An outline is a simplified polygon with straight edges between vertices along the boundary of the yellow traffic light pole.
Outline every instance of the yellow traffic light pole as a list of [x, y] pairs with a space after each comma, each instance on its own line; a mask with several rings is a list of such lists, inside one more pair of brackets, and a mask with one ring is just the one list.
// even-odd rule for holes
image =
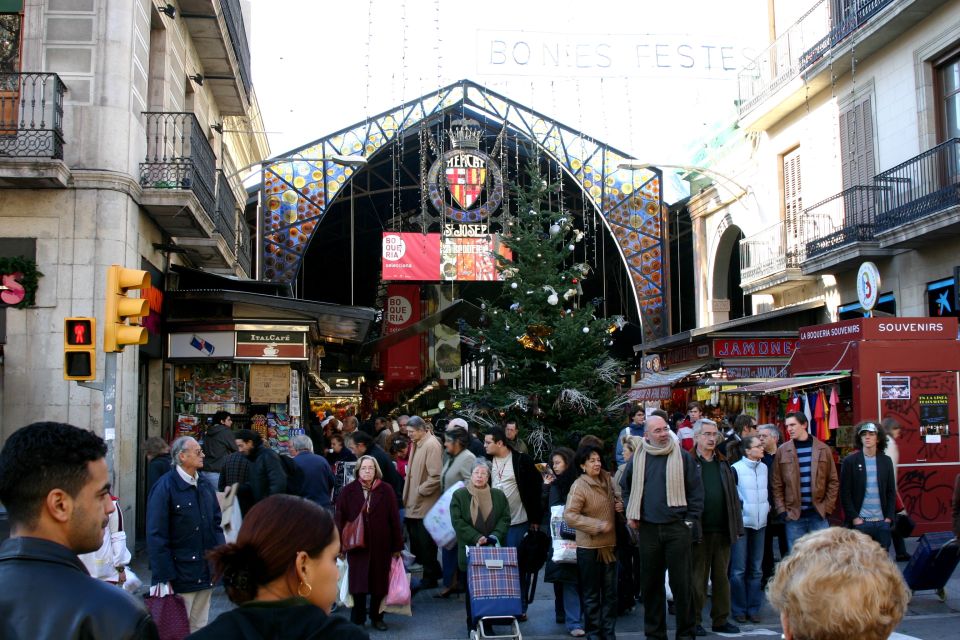
[[81, 386], [101, 391], [103, 395], [103, 431], [107, 449], [107, 460], [110, 479], [114, 483], [114, 444], [116, 437], [116, 389], [117, 355], [125, 346], [146, 344], [148, 337], [146, 329], [139, 326], [141, 319], [149, 313], [149, 302], [145, 299], [127, 297], [128, 290], [150, 287], [150, 274], [145, 271], [125, 268], [118, 265], [111, 265], [107, 270], [106, 298], [103, 341], [104, 349], [104, 378], [102, 382], [77, 382]]

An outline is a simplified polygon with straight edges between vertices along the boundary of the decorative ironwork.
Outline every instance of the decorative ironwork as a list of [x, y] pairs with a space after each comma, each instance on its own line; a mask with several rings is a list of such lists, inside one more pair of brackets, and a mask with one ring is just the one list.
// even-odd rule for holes
[[806, 258], [809, 259], [854, 243], [874, 241], [875, 219], [877, 202], [882, 199], [885, 191], [883, 187], [863, 185], [849, 188], [806, 209], [801, 219], [805, 243]]
[[250, 67], [251, 66], [249, 44], [246, 32], [239, 0], [221, 0], [220, 5], [238, 64], [242, 83], [248, 95], [252, 87]]
[[789, 268], [799, 268], [802, 257], [802, 244], [792, 238], [788, 238], [786, 222], [782, 221], [775, 225], [740, 241], [740, 248], [741, 282], [746, 283], [784, 271]]
[[930, 149], [909, 160], [879, 174], [874, 177], [874, 184], [883, 188], [883, 195], [876, 214], [876, 231], [880, 233], [918, 220], [948, 207], [960, 204], [960, 138], [954, 138]]
[[149, 189], [176, 189], [190, 190], [195, 194], [203, 209], [213, 219], [216, 211], [214, 196], [215, 180], [215, 159], [213, 151], [193, 113], [180, 112], [144, 112], [147, 141], [147, 153], [144, 161], [140, 165], [140, 182], [142, 187]]
[[249, 227], [245, 220], [241, 220], [239, 231], [239, 240], [237, 246], [236, 258], [244, 272], [249, 277], [253, 276], [251, 264], [252, 257], [251, 232]]
[[224, 239], [236, 256], [237, 244], [236, 223], [237, 223], [236, 200], [232, 189], [222, 171], [218, 171], [217, 204], [217, 209], [214, 221], [216, 230]]
[[585, 201], [599, 212], [608, 231], [614, 236], [632, 284], [646, 341], [664, 336], [667, 329], [666, 282], [663, 247], [661, 175], [658, 169], [631, 171], [618, 166], [631, 157], [466, 79], [443, 88], [320, 139], [285, 156], [264, 166], [262, 185], [262, 275], [266, 280], [288, 282], [295, 280], [308, 245], [328, 207], [344, 189], [355, 169], [336, 163], [332, 156], [362, 154], [369, 160], [391, 145], [400, 144], [403, 131], [415, 131], [422, 121], [435, 122], [448, 112], [467, 112], [491, 126], [509, 128], [517, 136], [530, 140], [539, 152], [547, 154], [583, 191]]
[[63, 159], [63, 101], [66, 87], [57, 74], [26, 72], [22, 73], [0, 73], [0, 157], [23, 157]]

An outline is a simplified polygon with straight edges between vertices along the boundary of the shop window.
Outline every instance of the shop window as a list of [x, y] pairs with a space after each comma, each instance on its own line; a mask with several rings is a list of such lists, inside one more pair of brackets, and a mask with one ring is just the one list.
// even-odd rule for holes
[[958, 311], [956, 304], [956, 282], [954, 278], [948, 278], [927, 284], [927, 293], [928, 315], [932, 317], [960, 317], [960, 311]]
[[[838, 320], [848, 320], [866, 317], [870, 314], [864, 310], [858, 301], [841, 305], [838, 309]], [[880, 295], [873, 311], [892, 316], [896, 316], [896, 303], [894, 293], [886, 293]]]

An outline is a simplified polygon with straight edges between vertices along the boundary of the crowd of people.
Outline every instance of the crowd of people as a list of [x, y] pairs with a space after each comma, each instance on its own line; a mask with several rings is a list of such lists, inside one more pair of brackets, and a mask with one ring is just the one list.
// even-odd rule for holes
[[[671, 422], [663, 411], [632, 410], [625, 427], [608, 440], [585, 436], [575, 449], [557, 446], [539, 469], [512, 421], [482, 431], [458, 417], [437, 428], [417, 415], [360, 422], [327, 416], [288, 443], [289, 455], [276, 453], [254, 431], [232, 428], [229, 414], [218, 414], [204, 437], [148, 442], [147, 544], [153, 597], [182, 596], [194, 638], [366, 637], [365, 624], [380, 632], [389, 629], [383, 612], [393, 564], [407, 548], [423, 574], [415, 590], [436, 589], [435, 598], [465, 593], [467, 628], [476, 629], [466, 572], [468, 549], [487, 545], [519, 548], [521, 556], [549, 539], [551, 511], [559, 514], [576, 547], [575, 559], [547, 556], [544, 580], [553, 584], [556, 620], [573, 637], [614, 640], [617, 618], [642, 605], [645, 637], [667, 640], [667, 615], [675, 615], [677, 639], [716, 633], [738, 633], [740, 624], [761, 621], [764, 598], [779, 612], [785, 638], [886, 638], [902, 619], [910, 594], [889, 552], [897, 509], [893, 425], [866, 421], [855, 426], [857, 451], [844, 459], [839, 472], [830, 447], [810, 434], [804, 413], [786, 415], [787, 440], [780, 445], [781, 431], [745, 415], [718, 424], [693, 403], [684, 419]], [[0, 613], [10, 638], [155, 638], [157, 629], [142, 604], [121, 589], [126, 557], [100, 577], [77, 554], [94, 554], [117, 534], [117, 501], [110, 493], [104, 442], [90, 431], [59, 423], [35, 423], [13, 433], [0, 452], [0, 498], [9, 513], [13, 536], [0, 546]], [[446, 492], [455, 544], [439, 547], [424, 519]], [[349, 619], [331, 613], [338, 598], [338, 559], [346, 561], [352, 606]], [[521, 557], [519, 575], [523, 622], [540, 567]], [[209, 621], [211, 594], [218, 583], [239, 607]], [[225, 537], [223, 494], [235, 496], [243, 524]], [[339, 487], [333, 471], [351, 462], [352, 476]], [[960, 478], [953, 507], [955, 527], [960, 534]], [[64, 593], [61, 599], [30, 600], [26, 593]], [[831, 527], [828, 518], [842, 506], [844, 527]]]

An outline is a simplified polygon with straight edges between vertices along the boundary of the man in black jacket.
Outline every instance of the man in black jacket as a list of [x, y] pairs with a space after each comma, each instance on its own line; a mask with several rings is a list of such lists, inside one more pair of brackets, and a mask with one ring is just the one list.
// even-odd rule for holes
[[262, 438], [258, 432], [248, 429], [240, 429], [235, 432], [236, 442], [240, 452], [246, 455], [250, 464], [248, 472], [247, 484], [249, 485], [252, 499], [251, 506], [271, 495], [283, 493], [287, 490], [287, 478], [278, 454], [268, 446], [264, 446]]
[[370, 455], [377, 461], [384, 481], [394, 489], [398, 502], [398, 507], [402, 509], [403, 499], [404, 481], [397, 470], [389, 454], [377, 445], [372, 436], [362, 431], [357, 430], [346, 438], [346, 445], [358, 457], [365, 455]]
[[859, 451], [849, 455], [841, 462], [840, 497], [844, 512], [845, 524], [868, 535], [878, 542], [885, 549], [889, 549], [891, 541], [891, 524], [895, 518], [896, 486], [892, 460], [885, 454], [886, 438], [880, 435], [878, 427], [875, 423], [867, 421], [857, 424], [856, 444]]
[[226, 411], [217, 411], [212, 418], [212, 424], [207, 430], [203, 438], [204, 466], [201, 474], [208, 479], [214, 488], [219, 486], [219, 476], [222, 470], [226, 459], [230, 454], [238, 451], [232, 428], [233, 421], [230, 413]]
[[[543, 517], [541, 497], [542, 493], [543, 479], [530, 456], [511, 449], [504, 430], [498, 426], [487, 430], [484, 440], [485, 451], [492, 464], [491, 486], [505, 492], [511, 512], [511, 525], [508, 532], [505, 546], [518, 547], [529, 529], [538, 530]], [[521, 571], [521, 593], [528, 594], [531, 575]], [[527, 602], [524, 597], [522, 621], [526, 619]]]
[[0, 453], [0, 499], [8, 511], [12, 537], [0, 545], [0, 632], [5, 638], [144, 639], [152, 640], [159, 637], [154, 623], [142, 604], [121, 589], [90, 577], [77, 555], [96, 551], [103, 544], [103, 530], [109, 515], [115, 508], [110, 495], [110, 481], [105, 457], [107, 449], [102, 439], [91, 432], [67, 424], [44, 422], [23, 427], [10, 436]]

